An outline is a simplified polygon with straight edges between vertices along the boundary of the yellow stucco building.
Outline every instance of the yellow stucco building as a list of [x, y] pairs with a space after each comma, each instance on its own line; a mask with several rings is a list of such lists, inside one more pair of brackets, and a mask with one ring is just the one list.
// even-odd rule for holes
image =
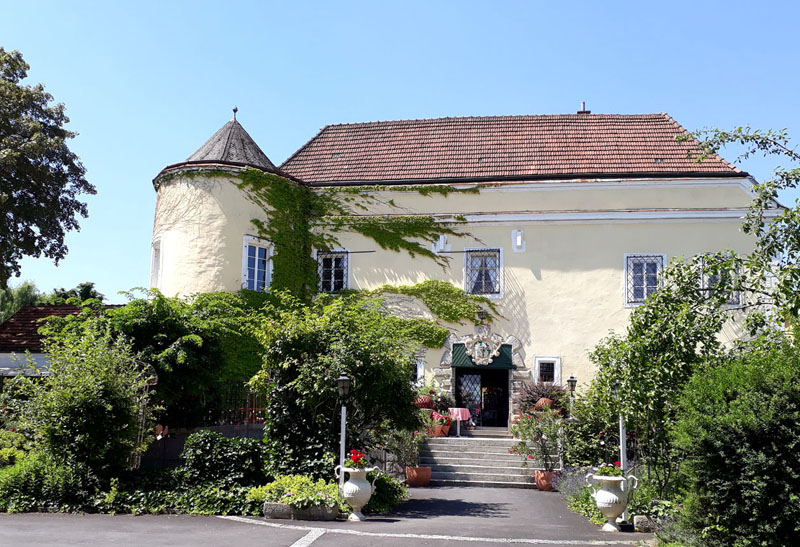
[[[489, 363], [481, 362], [471, 325], [449, 325], [453, 333], [444, 350], [428, 350], [418, 363], [419, 373], [452, 390], [462, 404], [482, 404], [487, 425], [506, 426], [514, 388], [521, 379], [562, 383], [571, 375], [587, 382], [595, 373], [586, 353], [611, 330], [624, 331], [630, 311], [655, 289], [660, 272], [672, 257], [730, 249], [747, 253], [753, 242], [739, 229], [752, 197], [750, 176], [715, 155], [699, 163], [688, 156], [697, 150], [697, 142], [675, 140], [686, 131], [666, 114], [604, 115], [583, 111], [570, 115], [471, 117], [328, 125], [277, 168], [234, 118], [185, 161], [167, 167], [153, 180], [157, 193], [150, 285], [169, 295], [247, 288], [269, 290], [271, 244], [257, 237], [250, 219], [265, 217], [263, 211], [243, 196], [234, 183], [234, 172], [247, 166], [275, 173], [314, 187], [372, 185], [381, 205], [372, 204], [366, 215], [429, 215], [446, 222], [461, 214], [472, 237], [442, 237], [432, 248], [450, 261], [445, 270], [430, 260], [382, 249], [373, 241], [357, 234], [340, 235], [340, 248], [317, 252], [321, 290], [364, 289], [439, 279], [492, 299], [501, 315], [482, 332], [489, 349], [499, 354]], [[479, 192], [423, 195], [406, 189], [411, 185], [446, 185], [461, 189], [478, 188]], [[427, 311], [409, 302], [410, 313], [424, 315]], [[231, 178], [219, 177], [219, 170], [230, 172]], [[218, 176], [202, 175], [212, 168]]]

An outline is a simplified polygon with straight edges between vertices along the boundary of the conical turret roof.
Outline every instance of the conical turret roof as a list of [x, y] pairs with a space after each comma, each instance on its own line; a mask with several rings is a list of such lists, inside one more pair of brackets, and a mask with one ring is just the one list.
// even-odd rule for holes
[[187, 158], [186, 162], [200, 162], [230, 164], [241, 164], [271, 171], [275, 171], [275, 166], [238, 121], [234, 118], [222, 127], [195, 152]]

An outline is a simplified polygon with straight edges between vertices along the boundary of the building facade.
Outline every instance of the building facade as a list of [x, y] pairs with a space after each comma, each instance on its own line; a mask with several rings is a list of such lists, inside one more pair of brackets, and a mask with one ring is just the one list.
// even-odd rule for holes
[[[729, 249], [746, 254], [754, 242], [739, 229], [750, 202], [752, 178], [715, 155], [697, 163], [697, 142], [675, 140], [687, 132], [668, 115], [599, 115], [584, 111], [571, 115], [476, 117], [328, 125], [277, 168], [234, 118], [184, 162], [168, 166], [153, 180], [157, 193], [150, 286], [170, 296], [210, 291], [269, 290], [272, 244], [258, 238], [251, 219], [264, 219], [264, 212], [235, 186], [235, 172], [246, 167], [261, 169], [319, 189], [358, 186], [379, 198], [364, 215], [429, 215], [445, 222], [461, 217], [471, 237], [442, 236], [432, 249], [449, 260], [446, 269], [427, 258], [381, 249], [375, 241], [352, 232], [339, 235], [340, 248], [317, 251], [321, 290], [366, 289], [440, 279], [492, 300], [501, 316], [474, 332], [472, 326], [448, 325], [452, 333], [444, 350], [427, 350], [419, 363], [420, 372], [452, 391], [464, 406], [481, 404], [486, 425], [506, 425], [514, 392], [521, 380], [564, 382], [571, 374], [585, 382], [595, 374], [587, 352], [611, 330], [624, 331], [630, 312], [655, 290], [660, 272], [672, 258]], [[478, 192], [424, 193], [412, 191], [416, 185], [474, 189]], [[410, 313], [426, 314], [417, 304]]]

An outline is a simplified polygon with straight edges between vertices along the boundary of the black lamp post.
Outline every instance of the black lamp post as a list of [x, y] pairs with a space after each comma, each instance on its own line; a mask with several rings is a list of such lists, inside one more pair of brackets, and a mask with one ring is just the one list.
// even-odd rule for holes
[[346, 399], [349, 394], [351, 386], [351, 379], [342, 373], [336, 380], [339, 395], [341, 399], [341, 419], [340, 442], [340, 455], [339, 462], [340, 468], [339, 485], [341, 489], [344, 482], [344, 464], [346, 440]]

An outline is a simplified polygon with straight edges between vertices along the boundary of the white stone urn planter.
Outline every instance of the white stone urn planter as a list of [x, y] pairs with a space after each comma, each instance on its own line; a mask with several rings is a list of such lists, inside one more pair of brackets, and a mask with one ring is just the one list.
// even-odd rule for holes
[[[610, 532], [618, 532], [619, 528], [616, 523], [616, 519], [623, 513], [628, 503], [629, 494], [638, 486], [638, 480], [634, 475], [622, 476], [613, 476], [597, 475], [593, 473], [586, 474], [586, 482], [591, 486], [590, 478], [600, 483], [599, 488], [591, 494], [600, 512], [606, 517], [607, 521], [601, 529]], [[633, 486], [630, 486], [630, 479], [634, 480]]]
[[365, 520], [366, 517], [361, 513], [361, 509], [367, 504], [374, 490], [374, 486], [375, 478], [371, 484], [366, 478], [366, 474], [371, 471], [378, 470], [378, 467], [372, 467], [359, 469], [346, 467], [336, 466], [335, 472], [337, 480], [341, 473], [349, 473], [349, 479], [345, 482], [341, 488], [341, 494], [353, 509], [353, 511], [348, 518], [348, 520], [357, 521]]

